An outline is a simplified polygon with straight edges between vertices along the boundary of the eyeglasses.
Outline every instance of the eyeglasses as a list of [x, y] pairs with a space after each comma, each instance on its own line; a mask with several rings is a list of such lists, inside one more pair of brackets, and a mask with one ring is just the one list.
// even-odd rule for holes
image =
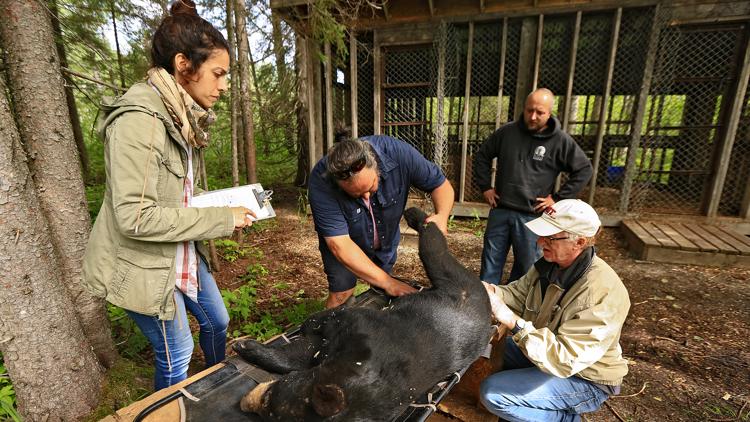
[[355, 174], [359, 172], [365, 167], [366, 163], [366, 158], [363, 154], [363, 156], [352, 163], [347, 169], [341, 171], [333, 172], [331, 173], [336, 179], [341, 180], [346, 180]]
[[546, 241], [550, 242], [568, 239], [570, 239], [570, 237], [568, 236], [562, 237], [558, 237], [542, 236], [541, 238], [545, 240]]

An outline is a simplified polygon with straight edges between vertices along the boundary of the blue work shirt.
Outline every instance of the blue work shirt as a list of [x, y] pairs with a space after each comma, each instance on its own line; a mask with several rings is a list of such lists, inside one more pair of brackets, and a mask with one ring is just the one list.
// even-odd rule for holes
[[429, 161], [410, 145], [392, 137], [380, 135], [359, 138], [371, 144], [377, 156], [377, 164], [380, 175], [377, 192], [370, 197], [374, 217], [380, 239], [380, 249], [374, 250], [373, 222], [363, 198], [354, 198], [338, 187], [336, 180], [326, 173], [326, 156], [317, 162], [311, 173], [308, 189], [308, 197], [312, 212], [316, 231], [319, 235], [322, 249], [328, 247], [322, 238], [347, 235], [370, 257], [376, 256], [381, 263], [394, 263], [400, 236], [399, 223], [405, 208], [410, 186], [429, 192], [443, 184], [446, 179], [441, 169], [435, 164]]

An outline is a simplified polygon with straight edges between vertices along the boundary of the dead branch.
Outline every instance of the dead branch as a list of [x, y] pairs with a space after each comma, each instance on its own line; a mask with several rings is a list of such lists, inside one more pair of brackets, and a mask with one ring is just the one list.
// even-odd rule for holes
[[622, 422], [626, 422], [626, 420], [621, 416], [619, 414], [609, 403], [610, 402], [605, 401], [604, 403], [618, 419]]

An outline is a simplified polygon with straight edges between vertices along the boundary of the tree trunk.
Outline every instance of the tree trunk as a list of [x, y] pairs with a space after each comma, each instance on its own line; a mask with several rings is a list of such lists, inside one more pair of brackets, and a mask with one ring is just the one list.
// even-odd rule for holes
[[[80, 121], [77, 105], [72, 87], [74, 83], [68, 74], [63, 74], [65, 85], [66, 102], [68, 109], [72, 128], [81, 165], [84, 180], [89, 180], [90, 176], [89, 160]], [[67, 57], [63, 41], [62, 33], [58, 17], [58, 8], [56, 0], [50, 1], [53, 16], [52, 27], [54, 32], [57, 52], [60, 59], [60, 63], [61, 67], [68, 67]]]
[[123, 61], [120, 47], [119, 43], [119, 39], [117, 30], [117, 26], [115, 4], [115, 0], [110, 0], [110, 7], [114, 38], [119, 71], [120, 85], [122, 88], [126, 87], [125, 77], [123, 65]]
[[233, 13], [233, 4], [234, 0], [226, 0], [226, 26], [230, 51], [229, 50], [231, 75], [230, 97], [231, 117], [230, 116], [231, 132], [232, 158], [232, 178], [233, 186], [239, 186], [239, 169], [238, 128], [240, 123], [239, 110], [239, 93], [238, 74], [236, 52], [236, 39], [234, 34]]
[[66, 104], [59, 61], [55, 48], [51, 24], [42, 3], [32, 0], [0, 0], [0, 39], [5, 50], [7, 71], [20, 134], [29, 159], [29, 166], [38, 195], [42, 213], [50, 230], [49, 234], [58, 260], [62, 283], [66, 286], [82, 328], [101, 363], [109, 368], [117, 356], [112, 340], [103, 300], [94, 297], [84, 289], [82, 281], [82, 261], [90, 229], [90, 222], [79, 162]]
[[[0, 75], [0, 200], [0, 267], [3, 276], [0, 282], [0, 350], [16, 391], [19, 413], [28, 421], [75, 421], [89, 413], [98, 402], [102, 372], [74, 314], [74, 306], [66, 292], [60, 275], [64, 273], [58, 265], [45, 218], [39, 211], [40, 206], [17, 129], [6, 98], [4, 76]], [[1, 3], [2, 19], [12, 19], [18, 16], [7, 14], [7, 3]]]
[[234, 4], [235, 26], [235, 32], [238, 48], [238, 60], [240, 87], [240, 97], [242, 116], [245, 151], [245, 156], [247, 168], [247, 183], [257, 183], [256, 158], [252, 102], [250, 95], [249, 80], [249, 48], [246, 27], [246, 19], [247, 11], [243, 0], [235, 0]]
[[309, 129], [307, 116], [309, 104], [308, 85], [310, 82], [305, 61], [306, 53], [306, 41], [301, 35], [295, 35], [295, 65], [297, 76], [297, 95], [298, 101], [296, 105], [297, 129], [298, 163], [296, 176], [294, 182], [295, 186], [305, 187], [307, 184], [308, 176], [310, 172], [309, 159]]
[[281, 19], [276, 12], [272, 11], [272, 37], [278, 80], [279, 85], [283, 85], [287, 76], [287, 72], [285, 58], [285, 50], [282, 30], [281, 25]]

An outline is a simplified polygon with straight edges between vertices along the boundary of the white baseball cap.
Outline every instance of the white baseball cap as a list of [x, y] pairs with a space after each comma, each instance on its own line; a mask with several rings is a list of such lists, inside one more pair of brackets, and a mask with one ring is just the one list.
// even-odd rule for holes
[[595, 236], [601, 226], [601, 222], [595, 210], [588, 204], [582, 200], [574, 199], [564, 199], [547, 208], [540, 217], [526, 223], [525, 224], [530, 230], [539, 236], [550, 236], [558, 233], [562, 231], [585, 237], [591, 237]]

